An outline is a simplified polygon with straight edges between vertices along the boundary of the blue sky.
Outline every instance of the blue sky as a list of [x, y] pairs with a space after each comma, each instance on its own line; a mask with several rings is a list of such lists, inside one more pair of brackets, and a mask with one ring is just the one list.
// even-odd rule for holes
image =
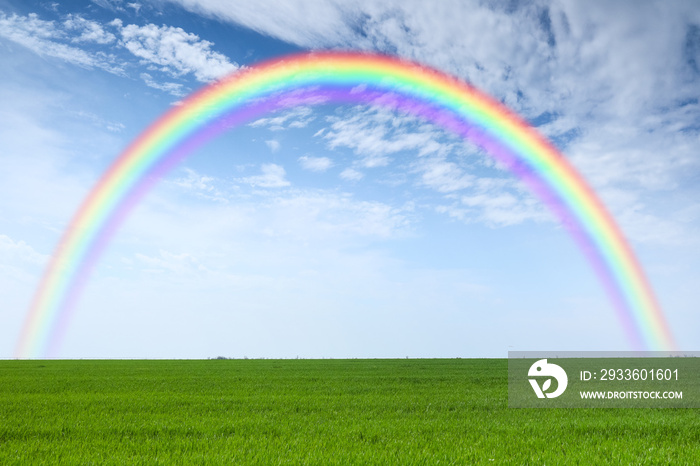
[[[594, 274], [572, 240], [534, 196], [479, 149], [421, 121], [368, 106], [299, 107], [265, 117], [213, 141], [163, 179], [127, 220], [97, 267], [71, 319], [58, 358], [346, 357], [504, 357], [509, 350], [629, 350], [623, 330]], [[372, 50], [418, 60], [468, 81], [506, 103], [554, 141], [591, 184], [619, 222], [646, 269], [682, 349], [693, 350], [700, 326], [700, 233], [700, 9], [695, 1], [634, 2], [581, 1], [485, 2], [265, 1], [233, 3], [221, 0], [38, 2], [0, 0], [0, 357], [10, 357], [39, 277], [59, 238], [84, 196], [125, 146], [163, 112], [194, 90], [238, 68], [287, 53], [321, 49]]]

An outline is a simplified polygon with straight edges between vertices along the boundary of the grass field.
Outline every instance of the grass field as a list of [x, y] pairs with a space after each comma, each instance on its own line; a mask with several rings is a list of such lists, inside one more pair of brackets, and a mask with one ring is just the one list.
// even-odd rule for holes
[[695, 409], [508, 409], [507, 404], [507, 360], [440, 359], [436, 360], [239, 360], [145, 361], [0, 361], [0, 464], [154, 464], [158, 463], [195, 464], [589, 464], [593, 463], [636, 464], [698, 464], [700, 460], [700, 411]]

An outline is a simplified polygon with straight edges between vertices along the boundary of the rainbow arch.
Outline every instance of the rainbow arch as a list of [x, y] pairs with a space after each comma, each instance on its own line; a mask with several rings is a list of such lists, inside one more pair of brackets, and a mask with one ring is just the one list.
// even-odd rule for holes
[[53, 255], [32, 301], [16, 350], [17, 358], [42, 357], [55, 351], [70, 319], [72, 310], [93, 266], [124, 218], [159, 178], [206, 141], [231, 128], [273, 111], [300, 105], [353, 102], [383, 106], [421, 117], [482, 147], [528, 185], [553, 211], [567, 227], [594, 269], [611, 300], [631, 345], [638, 349], [675, 350], [675, 344], [664, 315], [638, 261], [615, 221], [587, 183], [556, 148], [525, 121], [496, 100], [457, 78], [413, 62], [376, 54], [344, 52], [321, 52], [287, 56], [239, 71], [194, 93], [163, 115], [130, 144], [105, 173], [86, 198], [69, 225]]

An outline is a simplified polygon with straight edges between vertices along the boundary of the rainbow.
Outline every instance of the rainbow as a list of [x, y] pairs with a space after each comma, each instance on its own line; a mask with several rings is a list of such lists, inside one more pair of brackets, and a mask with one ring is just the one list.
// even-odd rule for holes
[[102, 177], [87, 197], [67, 228], [46, 270], [29, 309], [16, 351], [17, 358], [40, 357], [55, 352], [79, 295], [95, 263], [124, 218], [158, 179], [205, 142], [224, 131], [267, 113], [294, 106], [330, 103], [360, 103], [382, 106], [420, 117], [477, 144], [506, 166], [535, 192], [553, 211], [568, 229], [592, 265], [608, 295], [631, 344], [638, 349], [668, 350], [676, 347], [662, 311], [638, 261], [615, 221], [589, 186], [558, 150], [525, 121], [491, 97], [460, 80], [425, 66], [391, 57], [367, 53], [321, 52], [288, 56], [241, 70], [196, 92], [163, 115], [129, 145]]

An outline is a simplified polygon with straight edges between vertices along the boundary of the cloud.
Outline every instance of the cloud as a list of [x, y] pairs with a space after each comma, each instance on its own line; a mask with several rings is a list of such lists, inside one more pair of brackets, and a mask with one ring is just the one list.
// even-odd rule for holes
[[121, 5], [123, 4], [123, 0], [91, 0], [92, 2], [101, 7], [113, 11], [126, 11]]
[[207, 82], [217, 79], [238, 69], [238, 65], [230, 62], [226, 56], [211, 50], [212, 43], [201, 39], [195, 34], [185, 32], [182, 28], [149, 24], [142, 26], [131, 24], [120, 28], [121, 37], [120, 44], [133, 54], [147, 63], [158, 65], [160, 70], [174, 76], [180, 76], [187, 73], [193, 73], [198, 81]]
[[482, 222], [492, 226], [502, 227], [514, 225], [533, 220], [540, 221], [552, 219], [544, 210], [542, 205], [535, 198], [523, 198], [507, 192], [483, 193], [461, 196], [458, 204], [450, 206], [439, 206], [437, 210], [468, 223], [477, 222]]
[[[322, 44], [352, 46], [357, 37], [346, 15], [356, 9], [356, 5], [349, 3], [347, 9], [343, 8], [343, 3], [331, 1], [323, 2], [304, 0], [287, 2], [283, 1], [231, 2], [219, 0], [179, 0], [172, 3], [177, 3], [191, 11], [221, 20], [238, 24], [254, 30], [263, 34], [305, 47], [316, 47]], [[365, 40], [366, 47], [372, 44], [369, 40]], [[361, 12], [357, 10], [358, 16], [357, 20], [361, 19]]]
[[[357, 167], [372, 168], [378, 160], [389, 163], [387, 155], [406, 151], [406, 162], [393, 164], [392, 175], [403, 183], [410, 182], [417, 187], [427, 188], [439, 195], [431, 208], [465, 223], [481, 222], [493, 227], [502, 227], [530, 221], [552, 221], [545, 207], [508, 173], [494, 164], [493, 160], [477, 147], [416, 118], [380, 108], [366, 107], [355, 107], [328, 118], [330, 126], [323, 136], [331, 150], [343, 147], [352, 148], [360, 157], [353, 165], [340, 173], [341, 178], [351, 181], [362, 179], [364, 175]], [[416, 192], [417, 196], [431, 198], [430, 194]], [[387, 183], [389, 179], [383, 176], [380, 182]]]
[[157, 255], [152, 256], [140, 253], [133, 255], [140, 265], [142, 272], [149, 274], [161, 274], [165, 273], [174, 275], [194, 277], [193, 276], [201, 278], [201, 275], [208, 272], [207, 268], [200, 262], [200, 260], [189, 253], [175, 253], [160, 249]]
[[267, 204], [280, 216], [270, 231], [288, 234], [293, 231], [298, 237], [307, 239], [317, 237], [349, 240], [357, 236], [387, 238], [404, 235], [410, 230], [412, 205], [396, 206], [377, 201], [360, 201], [347, 194], [338, 194], [321, 191], [298, 191], [288, 195], [275, 197]]
[[447, 193], [464, 189], [473, 185], [474, 181], [474, 176], [464, 172], [456, 163], [447, 161], [442, 157], [421, 158], [415, 165], [415, 170], [421, 174], [421, 183], [442, 193]]
[[[98, 68], [117, 75], [124, 75], [124, 64], [118, 61], [114, 56], [102, 52], [90, 53], [79, 48], [58, 42], [62, 40], [67, 40], [68, 36], [65, 31], [56, 26], [56, 22], [40, 20], [36, 14], [32, 13], [26, 16], [19, 16], [15, 14], [9, 16], [0, 12], [0, 36], [19, 44], [41, 56], [56, 58], [84, 68]], [[84, 29], [81, 34], [87, 34]]]
[[[232, 5], [224, 0], [170, 0], [194, 12], [237, 24], [302, 47], [315, 48], [348, 47], [377, 50], [421, 61], [457, 75], [500, 97], [520, 109], [532, 109], [534, 116], [555, 105], [564, 108], [565, 102], [577, 97], [568, 83], [557, 79], [565, 74], [567, 79], [577, 74], [584, 89], [599, 88], [608, 73], [598, 74], [595, 67], [611, 67], [627, 75], [618, 84], [631, 83], [631, 89], [641, 86], [653, 91], [649, 77], [660, 82], [667, 79], [674, 70], [660, 68], [681, 59], [689, 25], [698, 24], [700, 15], [692, 2], [678, 3], [661, 11], [653, 3], [637, 8], [636, 2], [618, 2], [613, 6], [601, 0], [584, 5], [574, 2], [549, 1], [517, 3], [499, 2], [469, 3], [446, 1], [435, 4], [418, 1], [393, 0], [381, 2], [369, 0], [314, 2], [307, 0], [265, 0], [251, 4]], [[642, 70], [641, 82], [634, 82], [634, 77]], [[650, 54], [641, 53], [641, 47], [648, 49]], [[677, 78], [663, 85], [669, 91], [671, 82]]]
[[364, 174], [352, 168], [346, 168], [341, 172], [339, 176], [343, 179], [351, 181], [357, 181], [363, 178]]
[[223, 183], [219, 179], [207, 175], [203, 175], [188, 167], [184, 167], [182, 170], [186, 176], [174, 178], [170, 183], [182, 189], [184, 192], [197, 198], [220, 203], [228, 203], [230, 196], [226, 193], [226, 189], [221, 186]]
[[334, 165], [333, 164], [332, 160], [326, 157], [301, 156], [298, 160], [303, 168], [310, 171], [319, 172], [323, 172], [327, 170]]
[[[321, 49], [351, 46], [355, 49], [379, 50], [422, 62], [456, 75], [491, 94], [542, 127], [543, 131], [566, 150], [571, 142], [596, 143], [606, 128], [614, 127], [619, 141], [638, 150], [619, 154], [615, 169], [605, 173], [603, 160], [582, 166], [585, 175], [595, 184], [598, 176], [613, 178], [618, 182], [629, 183], [628, 171], [635, 169], [640, 158], [659, 161], [659, 155], [638, 140], [652, 131], [656, 147], [692, 142], [699, 131], [700, 108], [697, 104], [697, 81], [700, 77], [697, 66], [700, 61], [700, 12], [692, 2], [679, 2], [662, 9], [656, 3], [618, 2], [593, 1], [585, 4], [559, 1], [525, 2], [484, 2], [480, 3], [400, 1], [375, 2], [370, 0], [330, 1], [322, 5], [304, 0], [280, 1], [270, 0], [232, 7], [222, 0], [173, 0], [189, 10], [241, 25], [300, 46]], [[677, 159], [658, 166], [662, 177], [678, 178], [687, 168], [686, 162]], [[388, 160], [376, 155], [367, 157], [366, 166], [382, 166]], [[373, 133], [365, 132], [369, 139], [357, 151], [373, 150]], [[339, 144], [348, 145], [351, 141], [342, 141], [344, 133], [335, 131]], [[686, 128], [686, 134], [679, 134], [680, 128]]]
[[241, 178], [241, 182], [249, 184], [255, 187], [270, 188], [278, 188], [290, 186], [290, 182], [285, 179], [286, 175], [286, 172], [282, 166], [272, 163], [264, 164], [260, 167], [263, 174], [259, 175]]
[[273, 153], [278, 151], [280, 147], [280, 145], [279, 141], [275, 140], [266, 140], [265, 142], [268, 147]]
[[[0, 209], [3, 213], [0, 219], [0, 229], [3, 219], [14, 219], [10, 224], [33, 224], [36, 231], [44, 233], [61, 231], [83, 197], [94, 183], [97, 175], [92, 161], [107, 160], [115, 155], [114, 150], [124, 144], [120, 123], [104, 119], [87, 111], [80, 104], [75, 111], [73, 105], [67, 104], [64, 91], [53, 91], [23, 82], [12, 74], [8, 74], [8, 78], [0, 87], [0, 139], [2, 143], [2, 155], [0, 159]], [[24, 237], [28, 243], [40, 251], [48, 250], [53, 246], [47, 245], [37, 246], [36, 238]], [[11, 66], [15, 61], [10, 57], [5, 63]], [[13, 230], [0, 231], [11, 235]]]
[[442, 146], [435, 141], [439, 134], [428, 125], [423, 125], [419, 119], [376, 107], [356, 107], [344, 115], [329, 117], [330, 127], [322, 136], [330, 149], [345, 147], [352, 149], [355, 153], [361, 156], [357, 163], [364, 168], [371, 168], [387, 166], [393, 159], [388, 155], [403, 151], [411, 150], [417, 152], [421, 155], [443, 150]]
[[80, 16], [69, 14], [63, 23], [63, 27], [68, 31], [74, 31], [80, 33], [80, 35], [71, 38], [71, 42], [92, 42], [103, 45], [113, 43], [116, 39], [115, 35], [109, 32], [105, 31], [101, 24], [91, 20], [88, 20]]
[[[239, 65], [232, 62], [222, 54], [212, 50], [213, 43], [200, 39], [197, 35], [186, 32], [180, 28], [150, 24], [142, 26], [131, 24], [124, 26], [123, 21], [117, 18], [105, 25], [78, 15], [69, 14], [60, 22], [42, 20], [34, 13], [24, 16], [0, 14], [0, 36], [19, 44], [39, 55], [56, 58], [86, 68], [97, 68], [122, 76], [128, 75], [128, 70], [134, 66], [122, 50], [126, 50], [134, 57], [139, 58], [139, 65], [148, 67], [149, 72], [142, 71], [139, 75], [146, 85], [179, 97], [185, 94], [183, 83], [161, 81], [152, 75], [154, 70], [176, 78], [182, 78], [191, 73], [199, 82], [209, 82], [239, 69]], [[100, 46], [110, 48], [103, 50], [93, 50]]]
[[265, 127], [273, 131], [278, 131], [290, 128], [303, 128], [316, 119], [311, 108], [302, 106], [294, 108], [280, 115], [269, 117], [261, 118], [249, 124], [250, 127]]
[[142, 5], [138, 3], [128, 3], [125, 5], [129, 8], [135, 9], [134, 10], [137, 15], [142, 7]]
[[[658, 234], [644, 233], [639, 225], [653, 226], [651, 218], [662, 219], [670, 213], [656, 208], [660, 205], [677, 205], [680, 187], [686, 200], [695, 198], [686, 181], [688, 174], [700, 171], [696, 148], [700, 127], [700, 106], [697, 97], [700, 10], [691, 2], [681, 2], [662, 8], [652, 3], [592, 1], [585, 5], [575, 2], [536, 2], [509, 4], [494, 2], [468, 6], [443, 1], [435, 5], [422, 2], [374, 2], [362, 1], [335, 3], [336, 13], [323, 25], [310, 24], [303, 38], [282, 29], [283, 22], [271, 17], [268, 33], [287, 40], [317, 40], [310, 47], [334, 47], [347, 42], [398, 55], [423, 62], [458, 76], [485, 90], [538, 125], [564, 152], [630, 232], [634, 241], [677, 241], [679, 224], [664, 227]], [[388, 145], [373, 146], [380, 133], [375, 130], [357, 151], [364, 154], [373, 150], [386, 156], [391, 153]], [[334, 131], [340, 145], [352, 147], [352, 127]], [[324, 35], [323, 29], [332, 24], [336, 34]], [[621, 189], [630, 194], [623, 199], [613, 193]], [[371, 156], [366, 155], [368, 165], [376, 164]]]
[[199, 174], [194, 170], [186, 167], [182, 170], [187, 174], [184, 178], [179, 178], [174, 181], [175, 185], [191, 190], [201, 190], [211, 192], [215, 189], [212, 184], [214, 177]]
[[158, 82], [154, 80], [152, 76], [148, 73], [141, 73], [140, 77], [144, 82], [149, 87], [164, 91], [172, 95], [177, 97], [181, 97], [186, 94], [183, 90], [183, 85], [179, 83], [167, 82]]
[[91, 112], [89, 112], [82, 110], [80, 110], [75, 112], [71, 112], [75, 115], [90, 122], [94, 125], [99, 128], [103, 128], [113, 133], [119, 133], [123, 131], [126, 127], [123, 123], [112, 121], [106, 120], [95, 114]]
[[0, 291], [3, 296], [3, 305], [0, 313], [4, 313], [3, 318], [3, 331], [12, 327], [11, 321], [20, 316], [28, 304], [23, 298], [31, 292], [32, 288], [37, 285], [41, 269], [49, 260], [48, 256], [37, 252], [32, 246], [21, 240], [16, 240], [6, 235], [0, 235]]
[[48, 256], [39, 253], [25, 242], [21, 240], [16, 241], [6, 235], [0, 235], [0, 263], [5, 264], [42, 266], [48, 261]]

